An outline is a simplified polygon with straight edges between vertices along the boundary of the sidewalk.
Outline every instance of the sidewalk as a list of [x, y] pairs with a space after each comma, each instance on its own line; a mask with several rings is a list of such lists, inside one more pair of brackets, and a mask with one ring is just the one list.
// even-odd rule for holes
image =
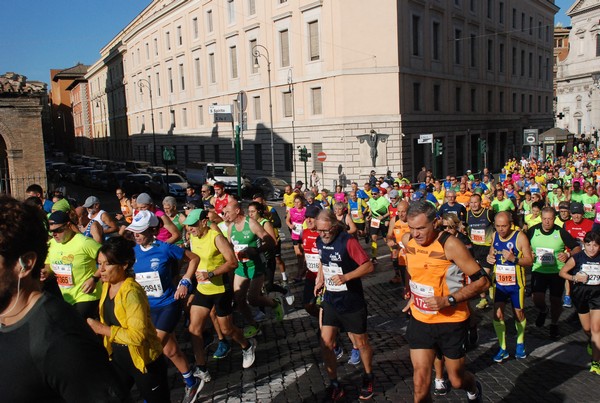
[[[530, 298], [526, 298], [526, 311], [528, 324], [525, 342], [529, 356], [523, 360], [511, 359], [499, 365], [491, 360], [498, 348], [491, 321], [491, 308], [485, 309], [480, 327], [479, 346], [467, 354], [467, 367], [482, 382], [485, 401], [496, 402], [598, 402], [598, 387], [600, 378], [588, 372], [589, 357], [586, 352], [585, 337], [581, 329], [574, 309], [566, 309], [561, 316], [560, 329], [562, 337], [556, 341], [549, 340], [548, 326], [536, 329], [534, 322], [537, 315]], [[231, 354], [225, 359], [218, 361], [209, 358], [208, 367], [213, 380], [206, 384], [197, 402], [312, 402], [321, 400], [328, 381], [322, 365], [319, 346], [315, 331], [317, 322], [308, 316], [301, 307], [302, 286], [292, 287], [297, 300], [281, 324], [270, 318], [263, 323], [262, 334], [257, 337], [258, 345], [255, 365], [246, 371], [241, 368], [241, 352], [238, 346], [233, 346]], [[407, 317], [400, 312], [405, 303], [400, 297], [400, 287], [387, 283], [392, 275], [390, 258], [381, 258], [375, 272], [363, 281], [369, 309], [368, 330], [374, 353], [374, 373], [376, 378], [374, 402], [397, 402], [412, 401], [412, 368], [405, 336]], [[346, 364], [351, 344], [345, 334], [341, 338], [345, 352], [344, 357], [339, 360], [339, 378], [346, 388], [349, 401], [358, 401], [362, 367]], [[183, 384], [180, 377], [171, 366], [172, 401], [179, 402], [183, 394]], [[508, 351], [513, 355], [516, 335], [512, 315], [507, 313]], [[466, 401], [463, 391], [451, 391], [446, 397], [435, 397], [435, 401]], [[179, 341], [186, 353], [191, 356], [191, 347], [186, 331], [179, 334]], [[209, 347], [210, 356], [216, 345]]]

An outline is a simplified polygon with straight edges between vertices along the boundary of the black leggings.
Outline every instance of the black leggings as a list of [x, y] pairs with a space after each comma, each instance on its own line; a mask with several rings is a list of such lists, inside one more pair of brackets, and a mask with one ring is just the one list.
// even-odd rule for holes
[[134, 383], [137, 387], [143, 399], [148, 403], [159, 403], [170, 402], [170, 393], [167, 375], [167, 364], [163, 354], [153, 362], [146, 366], [147, 372], [143, 373], [134, 366], [132, 359], [127, 346], [112, 344], [113, 350], [111, 363], [119, 381], [124, 390], [129, 391]]
[[266, 267], [265, 285], [265, 289], [268, 293], [273, 292], [277, 292], [285, 295], [288, 291], [284, 288], [278, 285], [279, 284], [274, 284], [274, 277], [276, 269], [276, 260], [274, 256], [273, 256], [268, 259]]

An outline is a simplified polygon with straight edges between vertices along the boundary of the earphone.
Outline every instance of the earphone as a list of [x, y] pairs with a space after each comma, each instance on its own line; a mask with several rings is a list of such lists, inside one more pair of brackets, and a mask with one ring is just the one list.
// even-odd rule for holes
[[25, 264], [22, 258], [23, 257], [19, 257], [19, 263], [21, 266], [21, 272], [24, 272], [26, 269]]

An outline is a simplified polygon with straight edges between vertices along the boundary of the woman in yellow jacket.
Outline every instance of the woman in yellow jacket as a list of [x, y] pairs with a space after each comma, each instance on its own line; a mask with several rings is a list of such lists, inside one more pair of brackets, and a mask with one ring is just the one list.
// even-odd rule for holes
[[125, 390], [130, 390], [134, 383], [147, 403], [158, 402], [170, 402], [170, 394], [167, 375], [167, 366], [162, 346], [150, 317], [150, 310], [145, 291], [135, 280], [132, 267], [135, 260], [134, 243], [121, 237], [107, 239], [99, 251], [97, 262], [103, 283], [100, 305], [100, 321], [89, 319], [88, 323], [94, 332], [104, 337], [104, 344], [110, 356], [112, 365]]

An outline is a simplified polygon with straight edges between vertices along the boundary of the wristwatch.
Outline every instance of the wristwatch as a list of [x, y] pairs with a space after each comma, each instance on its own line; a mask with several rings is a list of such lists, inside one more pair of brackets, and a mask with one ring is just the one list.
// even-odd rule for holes
[[208, 279], [212, 279], [214, 276], [215, 275], [214, 272], [209, 272], [207, 276], [208, 276]]
[[92, 276], [94, 282], [97, 283], [98, 283], [98, 282], [100, 279], [100, 277]]
[[451, 307], [453, 307], [457, 305], [457, 302], [455, 298], [451, 295], [449, 295], [447, 299], [448, 299], [448, 302]]

